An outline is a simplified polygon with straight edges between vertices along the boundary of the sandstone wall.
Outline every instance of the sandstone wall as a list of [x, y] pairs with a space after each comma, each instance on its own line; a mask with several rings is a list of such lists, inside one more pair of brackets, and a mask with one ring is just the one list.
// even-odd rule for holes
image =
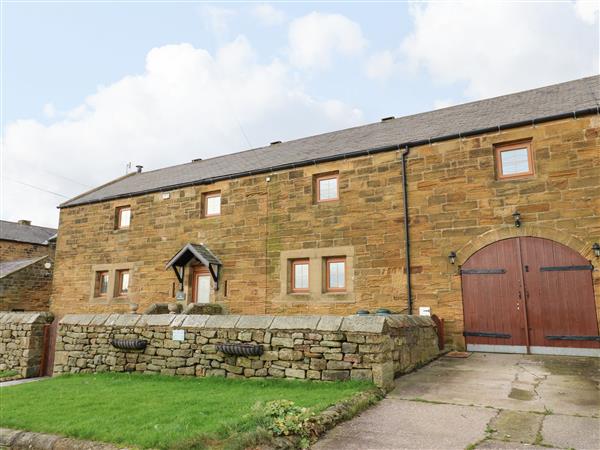
[[20, 242], [4, 240], [0, 240], [0, 261], [6, 261], [22, 259], [27, 259], [42, 256], [49, 255], [53, 256], [55, 248], [54, 244], [45, 245]]
[[52, 315], [48, 313], [14, 313], [0, 312], [0, 370], [17, 370], [22, 378], [39, 376], [44, 342], [44, 326], [52, 321]]
[[[96, 315], [67, 315], [60, 321], [54, 370], [54, 374], [102, 371], [131, 371], [172, 375], [242, 377], [250, 378], [263, 377], [326, 380], [369, 380], [384, 388], [391, 388], [395, 375], [404, 373], [424, 364], [437, 356], [438, 350], [435, 326], [429, 318], [403, 316], [247, 316], [167, 315], [100, 314]], [[261, 356], [231, 356], [217, 350], [216, 345], [226, 342], [251, 343], [263, 346], [264, 352]], [[110, 343], [115, 339], [142, 339], [149, 342], [144, 350], [119, 350]], [[184, 341], [173, 340], [173, 330], [184, 330]]]
[[[353, 314], [359, 309], [374, 310], [383, 306], [399, 313], [407, 306], [403, 233], [401, 165], [398, 151], [282, 171], [171, 191], [168, 200], [158, 193], [69, 208], [61, 210], [52, 310], [61, 316], [68, 313], [127, 312], [129, 302], [139, 303], [141, 312], [152, 303], [174, 301], [175, 273], [163, 269], [167, 261], [187, 242], [204, 243], [223, 261], [221, 286], [210, 301], [222, 303], [234, 314]], [[410, 227], [415, 313], [423, 305], [445, 320], [447, 336], [458, 347], [464, 344], [461, 284], [458, 268], [474, 251], [496, 240], [514, 236], [537, 236], [555, 240], [580, 252], [585, 258], [596, 261], [590, 246], [600, 240], [600, 116], [590, 116], [518, 128], [412, 148], [408, 158]], [[342, 295], [321, 293], [289, 295], [282, 291], [282, 255], [293, 251], [296, 257], [322, 251], [339, 251], [352, 257], [352, 291]], [[536, 175], [523, 179], [497, 180], [494, 165], [494, 144], [531, 138]], [[129, 298], [111, 301], [96, 301], [90, 298], [94, 267], [100, 264], [133, 266]], [[313, 175], [333, 171], [339, 171], [340, 200], [314, 204]], [[217, 217], [201, 218], [201, 193], [222, 190], [222, 215]], [[115, 207], [126, 204], [132, 207], [131, 227], [127, 230], [114, 230]], [[593, 271], [597, 308], [600, 317], [600, 270]], [[522, 228], [515, 228], [511, 214], [517, 210], [522, 213]], [[450, 265], [447, 256], [451, 250], [458, 253], [456, 265]]]
[[[19, 309], [25, 311], [48, 311], [49, 309], [54, 261], [50, 258], [44, 258], [22, 269], [8, 275], [0, 279], [0, 311], [11, 311], [15, 309]], [[49, 261], [53, 266], [48, 270], [43, 265]]]

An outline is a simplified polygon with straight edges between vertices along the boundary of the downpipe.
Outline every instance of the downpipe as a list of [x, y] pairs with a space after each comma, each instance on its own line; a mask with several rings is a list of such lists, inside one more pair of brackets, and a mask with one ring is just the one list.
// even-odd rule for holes
[[402, 176], [403, 200], [403, 210], [404, 230], [405, 252], [406, 277], [407, 297], [407, 306], [408, 314], [412, 316], [413, 310], [413, 306], [410, 261], [410, 247], [409, 228], [408, 205], [408, 188], [406, 164], [406, 159], [410, 151], [410, 147], [406, 144], [401, 154]]

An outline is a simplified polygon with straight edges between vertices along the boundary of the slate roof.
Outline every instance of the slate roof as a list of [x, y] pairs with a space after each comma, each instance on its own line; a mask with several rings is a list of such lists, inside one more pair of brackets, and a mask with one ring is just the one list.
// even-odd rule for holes
[[583, 111], [587, 114], [598, 113], [600, 106], [600, 76], [593, 76], [559, 84], [469, 103], [305, 138], [208, 159], [122, 177], [63, 203], [61, 208], [150, 192], [156, 192], [194, 184], [209, 183], [217, 179], [232, 178], [247, 175], [251, 172], [262, 173], [278, 168], [289, 168], [293, 165], [306, 165], [318, 160], [343, 158], [345, 154], [391, 145], [420, 142], [426, 140], [441, 140], [445, 137], [483, 130], [496, 131], [503, 126], [522, 122], [526, 125], [536, 119]]
[[173, 266], [179, 266], [187, 264], [192, 258], [195, 258], [207, 266], [210, 264], [218, 265], [222, 265], [222, 264], [218, 257], [213, 254], [204, 244], [196, 244], [188, 243], [167, 263], [166, 268], [169, 268]]
[[36, 244], [47, 244], [47, 240], [57, 234], [57, 229], [30, 225], [26, 225], [8, 221], [0, 220], [0, 240], [6, 240]]
[[35, 263], [48, 257], [47, 255], [39, 257], [28, 259], [23, 259], [11, 261], [4, 261], [0, 262], [0, 278], [3, 278], [16, 272]]

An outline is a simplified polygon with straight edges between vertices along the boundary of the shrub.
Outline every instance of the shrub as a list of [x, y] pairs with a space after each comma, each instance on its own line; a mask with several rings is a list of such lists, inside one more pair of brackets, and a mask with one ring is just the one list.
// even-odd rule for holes
[[309, 447], [311, 434], [313, 432], [314, 424], [312, 420], [315, 415], [310, 408], [297, 406], [293, 401], [285, 400], [276, 400], [263, 404], [257, 405], [257, 408], [261, 409], [266, 420], [265, 427], [275, 436], [289, 436], [294, 435], [300, 437], [300, 447], [305, 448]]

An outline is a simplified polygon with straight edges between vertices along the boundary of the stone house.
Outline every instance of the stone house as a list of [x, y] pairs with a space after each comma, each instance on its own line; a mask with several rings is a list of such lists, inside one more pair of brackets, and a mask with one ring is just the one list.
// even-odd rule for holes
[[218, 303], [235, 314], [321, 314], [344, 315], [382, 308], [410, 314], [435, 314], [445, 321], [446, 339], [456, 347], [477, 350], [581, 354], [599, 353], [598, 318], [600, 307], [600, 131], [600, 77], [596, 76], [400, 118], [385, 118], [381, 122], [310, 137], [151, 171], [130, 174], [62, 203], [51, 309], [55, 314], [125, 312], [133, 302], [142, 309], [159, 302]]
[[48, 311], [50, 299], [54, 257], [56, 242], [56, 229], [31, 225], [31, 221], [23, 220], [16, 222], [0, 221], [0, 311]]

